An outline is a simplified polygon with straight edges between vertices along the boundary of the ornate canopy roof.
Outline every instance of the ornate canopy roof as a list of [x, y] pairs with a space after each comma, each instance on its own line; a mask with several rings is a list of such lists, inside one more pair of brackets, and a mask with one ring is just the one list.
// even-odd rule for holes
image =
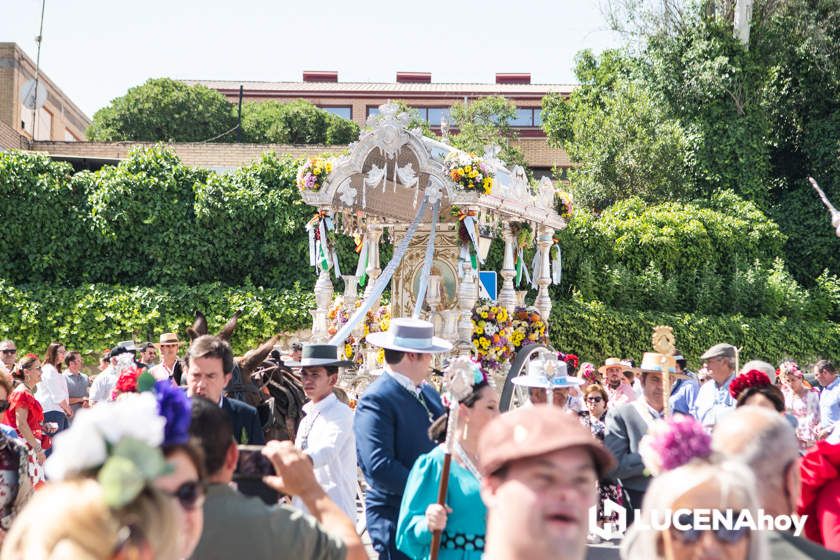
[[370, 117], [366, 128], [357, 142], [351, 144], [349, 153], [333, 159], [332, 171], [319, 191], [304, 190], [301, 195], [307, 203], [324, 210], [361, 212], [369, 216], [377, 216], [394, 223], [409, 223], [415, 217], [419, 202], [429, 187], [441, 191], [441, 216], [449, 216], [448, 206], [490, 211], [502, 218], [532, 222], [555, 229], [563, 229], [567, 224], [554, 209], [555, 188], [547, 178], [539, 184], [536, 194], [532, 194], [525, 172], [519, 165], [509, 168], [497, 157], [498, 147], [489, 148], [481, 160], [493, 172], [494, 182], [491, 194], [481, 194], [463, 189], [450, 179], [446, 161], [447, 156], [466, 154], [444, 142], [425, 137], [419, 130], [408, 130], [409, 115], [400, 112], [394, 103], [381, 106], [379, 113]]

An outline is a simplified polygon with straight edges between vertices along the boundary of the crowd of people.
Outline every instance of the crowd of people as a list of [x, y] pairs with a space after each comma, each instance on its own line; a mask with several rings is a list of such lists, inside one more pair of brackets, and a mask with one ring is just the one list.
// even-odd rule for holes
[[[749, 361], [739, 368], [739, 353], [732, 344], [717, 344], [697, 358], [704, 366], [694, 374], [685, 356], [644, 353], [637, 368], [633, 359], [608, 358], [599, 368], [570, 354], [537, 353], [514, 383], [517, 407], [500, 414], [500, 387], [475, 363], [470, 368], [471, 383], [458, 394], [433, 377], [432, 359], [452, 352], [452, 344], [435, 336], [431, 322], [395, 318], [386, 331], [368, 334], [367, 342], [384, 350], [384, 368], [351, 409], [336, 389], [343, 369], [353, 366], [336, 346], [318, 343], [297, 345], [284, 361], [297, 375], [308, 401], [293, 441], [266, 441], [256, 409], [226, 392], [237, 367], [229, 342], [214, 335], [197, 336], [186, 346], [175, 333], [162, 333], [157, 344], [121, 342], [103, 354], [96, 376], [84, 374], [81, 355], [56, 341], [42, 354], [20, 354], [13, 340], [0, 341], [0, 534], [4, 540], [0, 558], [275, 558], [367, 558], [358, 528], [364, 526], [378, 559], [426, 559], [437, 549], [440, 559], [582, 559], [605, 527], [614, 527], [621, 516], [608, 502], [624, 507], [631, 525], [621, 541], [620, 556], [629, 560], [701, 558], [755, 559], [840, 558], [840, 382], [835, 366], [825, 359], [814, 363], [807, 376], [794, 361]], [[678, 530], [656, 527], [656, 512], [704, 508], [802, 517], [804, 536], [781, 530]], [[363, 526], [358, 518], [357, 499], [363, 494]]]

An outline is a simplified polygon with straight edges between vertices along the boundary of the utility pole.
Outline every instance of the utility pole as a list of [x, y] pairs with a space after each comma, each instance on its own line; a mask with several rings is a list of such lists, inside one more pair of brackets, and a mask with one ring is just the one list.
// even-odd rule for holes
[[242, 84], [240, 84], [239, 92], [238, 107], [238, 118], [237, 133], [238, 143], [242, 143], [242, 115], [243, 93], [244, 88]]
[[46, 0], [42, 0], [42, 8], [39, 33], [35, 38], [37, 43], [36, 60], [34, 96], [33, 98], [36, 102], [33, 107], [32, 114], [32, 121], [33, 125], [32, 130], [32, 141], [36, 140], [36, 132], [38, 124], [37, 117], [37, 105], [39, 81], [39, 75], [40, 57], [43, 29], [45, 5]]

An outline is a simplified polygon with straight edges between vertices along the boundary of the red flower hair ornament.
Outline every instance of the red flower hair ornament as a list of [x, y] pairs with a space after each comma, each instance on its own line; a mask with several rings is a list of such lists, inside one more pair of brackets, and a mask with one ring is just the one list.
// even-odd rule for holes
[[735, 377], [730, 384], [729, 391], [731, 396], [735, 399], [744, 391], [753, 387], [770, 386], [772, 384], [768, 376], [763, 372], [754, 369], [746, 372]]

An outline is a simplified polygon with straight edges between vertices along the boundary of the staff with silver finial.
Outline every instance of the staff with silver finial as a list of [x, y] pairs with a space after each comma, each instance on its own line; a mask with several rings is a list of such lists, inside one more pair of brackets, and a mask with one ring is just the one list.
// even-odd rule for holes
[[824, 192], [813, 178], [809, 176], [808, 179], [812, 186], [817, 192], [823, 203], [830, 212], [832, 225], [835, 229], [835, 233], [837, 237], [840, 237], [840, 211], [834, 208], [830, 201], [827, 198]]
[[[452, 360], [445, 371], [443, 383], [444, 397], [448, 403], [449, 412], [444, 447], [444, 459], [438, 491], [437, 503], [445, 508], [453, 447], [456, 437], [457, 417], [460, 402], [468, 397], [472, 391], [477, 367], [468, 356], [460, 356]], [[437, 560], [442, 534], [441, 530], [434, 530], [430, 551], [430, 560]]]

